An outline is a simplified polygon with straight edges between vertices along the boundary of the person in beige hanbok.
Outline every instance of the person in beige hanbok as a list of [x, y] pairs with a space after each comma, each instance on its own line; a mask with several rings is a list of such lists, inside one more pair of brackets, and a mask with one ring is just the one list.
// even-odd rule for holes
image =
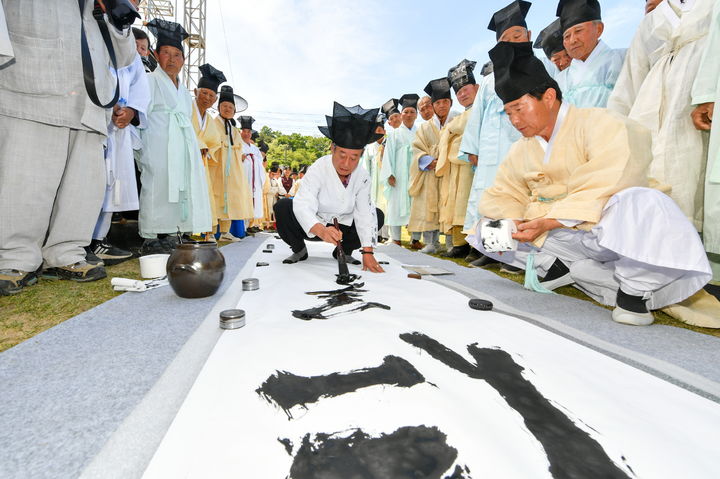
[[438, 153], [441, 131], [446, 125], [457, 113], [450, 110], [452, 102], [448, 79], [444, 77], [429, 82], [424, 91], [431, 96], [432, 103], [435, 114], [431, 119], [420, 126], [413, 142], [413, 161], [410, 168], [410, 182], [409, 193], [412, 200], [408, 230], [417, 235], [422, 234], [425, 245], [421, 247], [421, 252], [428, 253], [435, 253], [439, 245], [439, 180], [434, 173], [438, 160]]
[[[210, 165], [217, 161], [214, 156], [221, 144], [221, 131], [207, 110], [217, 101], [217, 92], [220, 84], [226, 81], [224, 74], [209, 64], [205, 64], [200, 67], [201, 77], [195, 90], [195, 100], [193, 107], [192, 123], [197, 137], [206, 174], [210, 201], [212, 227], [216, 230], [218, 217], [211, 178]], [[214, 239], [211, 234], [207, 234], [206, 239]]]
[[229, 233], [232, 220], [248, 220], [254, 218], [252, 196], [242, 163], [243, 148], [241, 138], [234, 119], [235, 107], [233, 91], [230, 86], [223, 86], [221, 92], [218, 106], [220, 115], [215, 119], [218, 129], [223, 132], [221, 145], [216, 154], [217, 161], [212, 165], [211, 170], [214, 197], [218, 216], [219, 229], [221, 234], [221, 239], [236, 241], [238, 239]]
[[[451, 120], [441, 132], [439, 141], [438, 160], [435, 170], [436, 176], [440, 178], [439, 193], [439, 213], [440, 231], [452, 236], [452, 247], [442, 256], [456, 258], [464, 258], [470, 253], [471, 249], [462, 232], [465, 219], [468, 200], [474, 176], [472, 165], [468, 162], [458, 158], [460, 146], [465, 127], [469, 118], [478, 88], [473, 72], [476, 62], [464, 60], [456, 66], [450, 69], [448, 73], [448, 80], [453, 88], [460, 104], [465, 108], [464, 112]], [[468, 258], [470, 262], [477, 256]]]
[[649, 325], [655, 320], [650, 311], [682, 301], [701, 289], [711, 278], [710, 267], [698, 234], [674, 201], [664, 193], [647, 187], [651, 159], [651, 133], [637, 122], [605, 109], [574, 107], [563, 100], [561, 90], [532, 52], [529, 43], [500, 43], [489, 52], [495, 68], [495, 88], [513, 125], [524, 136], [512, 146], [499, 169], [492, 186], [485, 191], [479, 206], [481, 215], [492, 220], [513, 220], [518, 231], [511, 236], [520, 244], [514, 249], [500, 254], [483, 235], [490, 227], [497, 228], [499, 223], [478, 228], [467, 240], [482, 252], [502, 262], [526, 268], [526, 288], [545, 294], [561, 286], [572, 284], [599, 302], [615, 307], [611, 317], [616, 322], [634, 325]]

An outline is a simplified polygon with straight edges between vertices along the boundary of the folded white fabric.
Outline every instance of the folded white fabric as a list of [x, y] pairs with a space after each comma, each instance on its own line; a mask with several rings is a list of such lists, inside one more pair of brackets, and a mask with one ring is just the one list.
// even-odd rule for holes
[[111, 284], [115, 291], [138, 292], [142, 292], [146, 291], [169, 284], [167, 279], [165, 277], [151, 280], [136, 280], [116, 277], [111, 279]]

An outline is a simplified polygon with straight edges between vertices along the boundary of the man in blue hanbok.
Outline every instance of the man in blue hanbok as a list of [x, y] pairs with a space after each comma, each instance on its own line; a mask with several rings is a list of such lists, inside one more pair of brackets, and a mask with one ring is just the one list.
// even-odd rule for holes
[[[510, 123], [504, 111], [503, 103], [494, 91], [494, 76], [490, 74], [482, 78], [462, 139], [459, 158], [468, 160], [475, 167], [473, 181], [468, 200], [466, 216], [462, 233], [469, 234], [480, 217], [478, 209], [478, 202], [484, 190], [492, 185], [498, 167], [508, 152], [510, 147], [521, 135]], [[530, 36], [525, 19], [531, 4], [525, 1], [513, 1], [512, 3], [495, 13], [488, 27], [491, 31], [495, 31], [497, 41], [524, 42], [530, 41]], [[471, 266], [483, 266], [496, 261], [483, 256], [471, 262]]]
[[[396, 129], [388, 130], [386, 144], [380, 172], [380, 180], [384, 187], [384, 195], [387, 202], [387, 208], [385, 222], [388, 226], [391, 240], [397, 245], [401, 245], [401, 228], [408, 225], [410, 214], [411, 200], [408, 192], [410, 179], [410, 170], [413, 157], [412, 144], [416, 131], [415, 121], [417, 114], [415, 108], [408, 108], [408, 113], [400, 117], [402, 122]], [[416, 114], [411, 114], [414, 109]]]
[[605, 27], [601, 20], [601, 8], [598, 0], [560, 0], [556, 13], [560, 18], [565, 49], [572, 59], [571, 66], [558, 74], [556, 78], [567, 102], [581, 108], [600, 107], [605, 109], [623, 65], [625, 49], [612, 49], [600, 39]]

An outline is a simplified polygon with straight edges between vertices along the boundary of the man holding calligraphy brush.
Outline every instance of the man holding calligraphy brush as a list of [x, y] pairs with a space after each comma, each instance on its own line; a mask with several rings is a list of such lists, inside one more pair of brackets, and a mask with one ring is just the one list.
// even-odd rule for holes
[[[373, 247], [377, 239], [377, 232], [383, 225], [384, 215], [373, 203], [370, 197], [370, 179], [366, 169], [357, 167], [365, 146], [378, 139], [377, 127], [378, 109], [365, 110], [358, 106], [347, 108], [335, 102], [332, 117], [327, 116], [327, 126], [319, 127], [320, 131], [332, 141], [331, 154], [318, 159], [308, 170], [303, 179], [303, 185], [294, 199], [281, 199], [274, 207], [278, 234], [291, 247], [293, 254], [282, 262], [291, 264], [308, 259], [305, 240], [324, 241], [337, 246], [340, 242], [348, 263], [361, 264], [350, 255], [353, 250], [361, 248], [363, 271], [385, 272], [373, 256]], [[338, 229], [331, 225], [336, 218], [338, 222]], [[338, 255], [337, 248], [333, 253], [334, 258]]]

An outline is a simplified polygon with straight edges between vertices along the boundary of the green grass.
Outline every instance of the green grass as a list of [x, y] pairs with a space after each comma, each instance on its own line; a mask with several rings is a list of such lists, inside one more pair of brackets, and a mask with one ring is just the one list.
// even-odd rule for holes
[[72, 317], [121, 294], [112, 290], [109, 279], [114, 276], [139, 279], [139, 259], [134, 259], [107, 268], [108, 278], [94, 282], [80, 283], [64, 280], [50, 280], [41, 278], [38, 284], [26, 288], [16, 295], [0, 297], [0, 351], [3, 351], [23, 341]]
[[[705, 328], [689, 325], [676, 319], [661, 311], [652, 311], [655, 318], [655, 324], [670, 326], [691, 330], [700, 333], [717, 337], [720, 337], [720, 329]], [[598, 303], [581, 291], [571, 286], [565, 286], [554, 291], [559, 294], [587, 301], [609, 310], [613, 308]], [[497, 275], [515, 282], [519, 284], [524, 284], [524, 275], [520, 274], [509, 274], [500, 271], [500, 265], [497, 264], [482, 268], [486, 270], [491, 271]], [[431, 256], [456, 263], [461, 266], [470, 268], [468, 264], [461, 258], [444, 258], [440, 252]], [[409, 249], [410, 237], [406, 232], [403, 232], [403, 242], [402, 246]]]
[[[110, 281], [113, 276], [134, 279], [141, 279], [139, 273], [139, 260], [136, 258], [117, 265], [106, 267], [107, 278], [94, 282], [80, 283], [64, 280], [51, 280], [41, 278], [37, 284], [26, 288], [18, 294], [10, 296], [0, 296], [0, 353], [66, 320], [122, 294], [113, 290]], [[219, 242], [221, 247], [228, 242]]]

